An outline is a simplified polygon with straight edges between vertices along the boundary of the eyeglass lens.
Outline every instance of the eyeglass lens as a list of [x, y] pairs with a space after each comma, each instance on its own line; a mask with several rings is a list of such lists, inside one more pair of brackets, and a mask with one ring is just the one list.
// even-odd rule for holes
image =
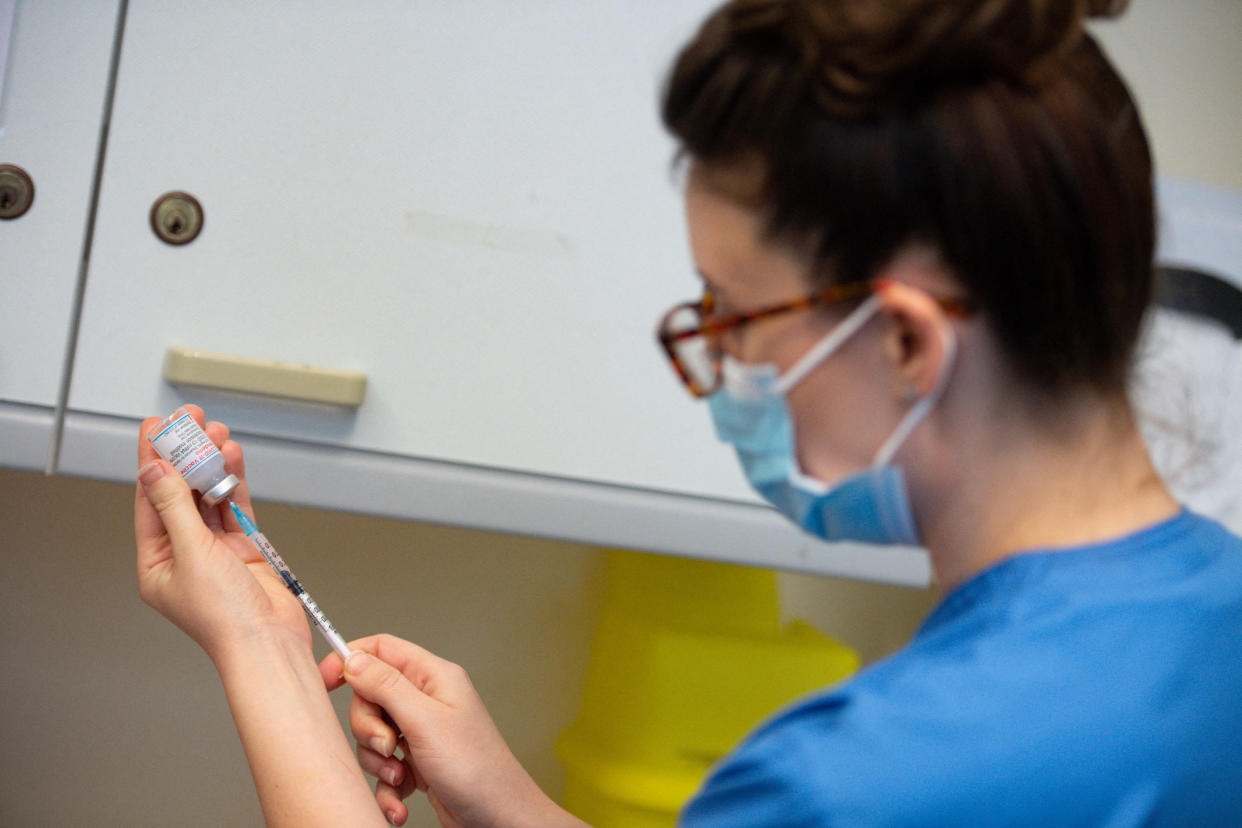
[[[719, 337], [699, 334], [672, 342], [672, 350], [677, 361], [692, 383], [703, 389], [712, 389], [717, 384], [720, 361]], [[697, 307], [683, 307], [672, 314], [667, 323], [667, 330], [671, 335], [700, 328], [703, 323], [703, 316]]]

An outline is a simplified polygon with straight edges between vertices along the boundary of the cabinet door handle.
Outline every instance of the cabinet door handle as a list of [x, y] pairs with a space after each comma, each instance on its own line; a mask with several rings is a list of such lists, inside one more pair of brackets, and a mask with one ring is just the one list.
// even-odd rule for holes
[[356, 408], [363, 403], [368, 377], [363, 373], [239, 356], [218, 354], [170, 346], [165, 353], [164, 378], [171, 383], [256, 394]]

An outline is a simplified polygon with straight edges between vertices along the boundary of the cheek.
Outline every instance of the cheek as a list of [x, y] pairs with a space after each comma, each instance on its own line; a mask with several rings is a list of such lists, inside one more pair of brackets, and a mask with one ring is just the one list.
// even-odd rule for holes
[[829, 483], [870, 465], [878, 449], [896, 426], [902, 413], [894, 407], [894, 394], [889, 393], [891, 382], [884, 372], [887, 364], [875, 349], [847, 348], [831, 357], [789, 393], [789, 404], [794, 423], [799, 463], [805, 472]]
[[829, 482], [844, 473], [857, 468], [866, 461], [862, 448], [858, 426], [866, 417], [860, 417], [866, 407], [855, 392], [851, 381], [836, 382], [835, 371], [819, 370], [790, 392], [788, 398], [795, 433], [798, 461], [804, 471]]

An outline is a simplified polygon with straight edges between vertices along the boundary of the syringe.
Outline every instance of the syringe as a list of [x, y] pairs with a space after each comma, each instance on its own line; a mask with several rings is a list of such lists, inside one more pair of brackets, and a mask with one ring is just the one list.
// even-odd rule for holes
[[344, 659], [348, 659], [351, 649], [310, 595], [295, 578], [281, 557], [255, 524], [231, 499], [229, 503], [233, 513], [247, 536], [263, 557], [302, 604], [307, 615], [335, 651]]

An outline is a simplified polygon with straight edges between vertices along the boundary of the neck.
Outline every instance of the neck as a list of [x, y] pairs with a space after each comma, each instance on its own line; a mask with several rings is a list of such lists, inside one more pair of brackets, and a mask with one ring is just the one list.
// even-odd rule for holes
[[1105, 403], [1097, 399], [1059, 407], [1055, 426], [1016, 424], [1014, 417], [990, 417], [957, 435], [972, 445], [949, 441], [954, 446], [931, 465], [931, 475], [920, 480], [924, 493], [919, 515], [937, 583], [946, 592], [989, 566], [1027, 550], [1069, 547], [1117, 538], [1173, 516], [1180, 508], [1156, 473], [1126, 402]]

